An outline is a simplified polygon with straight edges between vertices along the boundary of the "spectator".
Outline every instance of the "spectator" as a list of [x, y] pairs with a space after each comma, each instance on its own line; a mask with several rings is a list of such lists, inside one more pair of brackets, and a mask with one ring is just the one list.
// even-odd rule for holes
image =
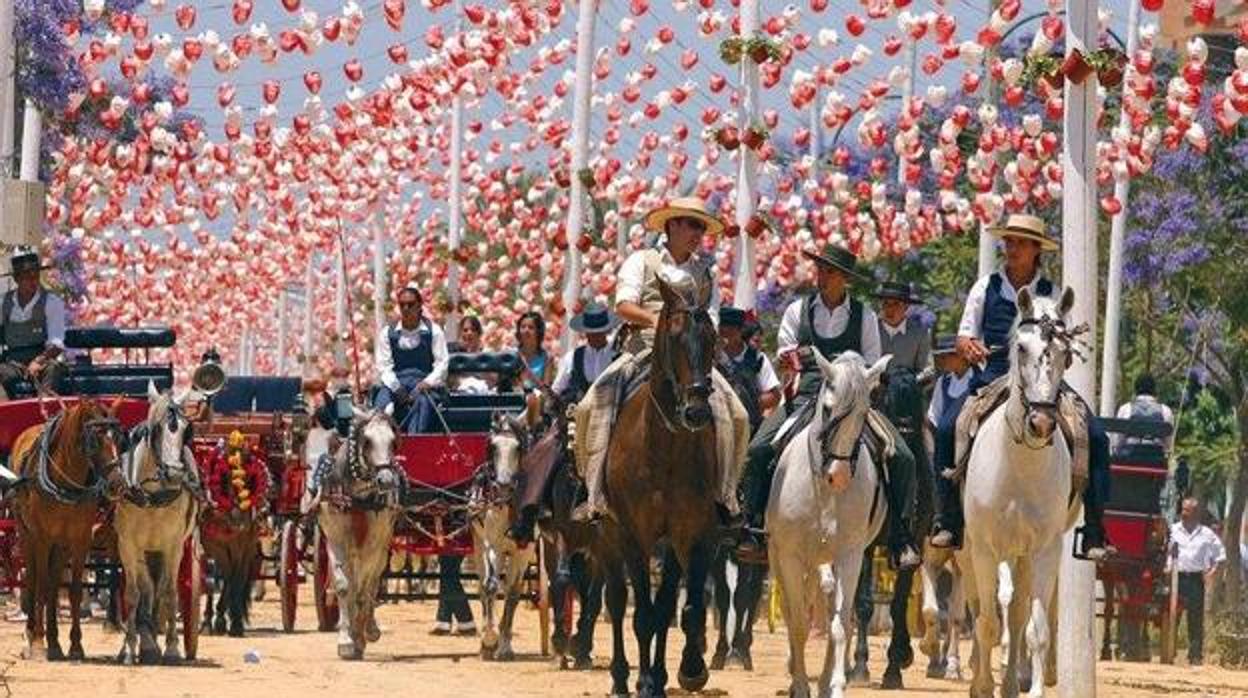
[[556, 367], [544, 349], [545, 325], [543, 318], [534, 310], [522, 315], [517, 322], [515, 334], [519, 353], [523, 361], [522, 372], [523, 384], [526, 391], [532, 391], [541, 386], [549, 386], [554, 377]]
[[1220, 565], [1225, 559], [1225, 551], [1219, 538], [1210, 528], [1200, 523], [1198, 500], [1189, 497], [1183, 501], [1180, 521], [1172, 525], [1170, 532], [1171, 543], [1170, 554], [1172, 564], [1177, 565], [1178, 577], [1178, 596], [1187, 615], [1188, 659], [1191, 666], [1200, 666], [1203, 659], [1203, 618], [1206, 592]]
[[[449, 346], [451, 353], [480, 353], [484, 351], [483, 342], [483, 328], [479, 319], [472, 315], [466, 315], [459, 322], [459, 339]], [[449, 389], [453, 392], [482, 395], [495, 392], [497, 376], [486, 373], [458, 373], [448, 376]]]

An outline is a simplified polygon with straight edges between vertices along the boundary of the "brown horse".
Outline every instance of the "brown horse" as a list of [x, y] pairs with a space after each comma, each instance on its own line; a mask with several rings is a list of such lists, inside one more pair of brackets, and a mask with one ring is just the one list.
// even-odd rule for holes
[[203, 629], [214, 634], [228, 634], [233, 637], [242, 637], [251, 602], [253, 581], [259, 569], [260, 553], [259, 543], [261, 524], [260, 519], [236, 510], [225, 512], [212, 509], [203, 515], [200, 524], [201, 541], [206, 558], [213, 562], [215, 575], [220, 584], [220, 593], [216, 601], [214, 618], [214, 602], [212, 590], [207, 593]]
[[119, 470], [121, 433], [114, 411], [88, 399], [71, 405], [45, 423], [25, 430], [16, 440], [10, 455], [15, 470], [23, 479], [14, 501], [19, 535], [26, 562], [26, 574], [21, 596], [22, 607], [27, 616], [27, 646], [22, 655], [33, 659], [37, 645], [46, 637], [46, 658], [53, 661], [66, 659], [59, 642], [57, 616], [60, 585], [67, 563], [71, 571], [69, 595], [72, 622], [68, 659], [81, 660], [86, 657], [81, 643], [80, 612], [83, 593], [82, 577], [101, 500], [117, 497], [122, 486]]
[[[718, 522], [715, 504], [719, 483], [712, 412], [709, 400], [712, 389], [712, 367], [717, 337], [708, 313], [709, 289], [698, 289], [687, 275], [670, 283], [658, 280], [664, 304], [660, 313], [646, 382], [622, 405], [608, 448], [606, 491], [614, 521], [604, 527], [603, 543], [595, 553], [622, 563], [633, 585], [635, 602], [634, 628], [639, 650], [638, 698], [666, 695], [665, 646], [682, 575], [687, 594], [681, 621], [686, 640], [677, 679], [684, 690], [699, 690], [709, 678], [704, 659], [706, 606], [704, 590]], [[612, 696], [627, 696], [629, 667], [623, 648], [623, 622], [627, 595], [619, 564], [606, 564], [607, 600], [613, 626]], [[666, 542], [661, 581], [653, 598], [651, 592], [650, 561], [661, 541]]]

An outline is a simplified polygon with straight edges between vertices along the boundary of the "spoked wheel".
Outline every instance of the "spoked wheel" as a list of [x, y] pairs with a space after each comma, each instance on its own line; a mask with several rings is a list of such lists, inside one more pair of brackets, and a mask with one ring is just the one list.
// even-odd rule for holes
[[202, 563], [198, 553], [198, 533], [190, 536], [184, 544], [182, 560], [179, 570], [178, 583], [179, 608], [181, 612], [184, 656], [187, 661], [194, 661], [197, 657], [198, 642], [201, 618]]
[[301, 555], [298, 526], [295, 521], [287, 521], [282, 528], [278, 560], [278, 569], [283, 631], [288, 633], [293, 632], [295, 627], [298, 593], [301, 571], [300, 567]]
[[313, 536], [313, 549], [314, 565], [313, 584], [314, 598], [317, 614], [319, 631], [326, 632], [337, 630], [339, 617], [339, 608], [336, 595], [330, 588], [331, 578], [329, 557], [326, 540], [318, 526]]

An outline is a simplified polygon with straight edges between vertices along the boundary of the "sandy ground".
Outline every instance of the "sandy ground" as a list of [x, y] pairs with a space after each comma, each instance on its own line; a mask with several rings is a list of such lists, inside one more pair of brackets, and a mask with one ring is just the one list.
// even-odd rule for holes
[[[313, 608], [301, 605], [298, 631], [290, 635], [280, 632], [279, 612], [270, 586], [269, 598], [253, 607], [253, 627], [246, 638], [202, 637], [198, 663], [176, 667], [121, 667], [111, 662], [120, 646], [121, 636], [105, 632], [98, 620], [86, 624], [84, 643], [90, 659], [82, 664], [54, 664], [20, 659], [23, 624], [0, 620], [0, 670], [13, 696], [133, 696], [238, 698], [244, 696], [407, 696], [461, 698], [472, 696], [603, 696], [609, 687], [605, 653], [609, 650], [610, 626], [604, 622], [597, 627], [596, 670], [589, 672], [560, 672], [553, 659], [540, 657], [537, 612], [525, 607], [518, 615], [516, 662], [506, 665], [479, 660], [477, 638], [429, 637], [434, 605], [430, 602], [385, 605], [377, 616], [385, 634], [380, 643], [369, 647], [366, 661], [349, 663], [336, 658], [334, 635], [315, 632]], [[1098, 665], [1099, 696], [1116, 698], [1171, 695], [1210, 696], [1248, 696], [1248, 672], [1230, 672], [1210, 665], [1200, 668], [1103, 662]], [[785, 670], [787, 643], [782, 627], [772, 635], [760, 620], [755, 646], [755, 673], [734, 668], [712, 673], [705, 696], [785, 696], [788, 682]], [[850, 695], [965, 696], [969, 684], [925, 679], [920, 663], [905, 672], [906, 692], [885, 694], [877, 689], [852, 689]], [[883, 669], [883, 638], [874, 638], [872, 673], [876, 680]], [[823, 641], [808, 648], [809, 661], [821, 667]], [[682, 641], [677, 633], [668, 652], [674, 667]], [[260, 653], [260, 663], [247, 664], [242, 656], [251, 648]], [[12, 611], [12, 600], [0, 605], [0, 614]], [[630, 638], [629, 651], [636, 654]]]

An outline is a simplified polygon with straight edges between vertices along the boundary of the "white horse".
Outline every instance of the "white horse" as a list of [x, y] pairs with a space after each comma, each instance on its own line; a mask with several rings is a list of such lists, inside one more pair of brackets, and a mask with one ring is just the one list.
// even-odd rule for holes
[[[518, 418], [495, 414], [489, 439], [488, 477], [474, 490], [472, 504], [481, 511], [471, 522], [482, 609], [481, 658], [503, 661], [513, 660], [515, 656], [512, 646], [512, 626], [526, 570], [536, 561], [536, 543], [520, 548], [506, 534], [511, 522], [515, 484], [528, 437], [526, 425]], [[495, 629], [494, 603], [501, 588], [504, 592], [504, 609]]]
[[[127, 491], [117, 506], [114, 525], [117, 535], [118, 550], [126, 577], [125, 594], [125, 637], [119, 659], [124, 663], [156, 663], [162, 657], [155, 636], [162, 628], [165, 632], [164, 661], [176, 663], [181, 657], [177, 628], [177, 580], [186, 541], [195, 532], [200, 506], [191, 486], [199, 481], [196, 473], [187, 470], [195, 465], [189, 451], [189, 421], [181, 409], [189, 392], [176, 399], [167, 391], [161, 394], [150, 381], [148, 387], [149, 408], [147, 420], [130, 433], [131, 444], [122, 461]], [[192, 573], [193, 590], [198, 586], [198, 575]], [[191, 604], [198, 604], [198, 598], [192, 598]]]
[[367, 643], [379, 641], [381, 634], [374, 615], [377, 594], [388, 558], [393, 531], [400, 504], [397, 500], [401, 478], [394, 461], [398, 429], [385, 413], [357, 411], [352, 425], [351, 436], [341, 444], [319, 484], [319, 525], [326, 538], [334, 587], [341, 611], [337, 640], [339, 658], [351, 660], [362, 659]]
[[781, 454], [767, 508], [766, 523], [769, 536], [769, 558], [782, 592], [784, 618], [789, 637], [790, 698], [807, 698], [810, 693], [803, 652], [810, 627], [809, 612], [818, 593], [826, 595], [829, 623], [827, 649], [818, 691], [821, 698], [841, 698], [846, 684], [845, 665], [849, 648], [847, 631], [865, 547], [874, 540], [885, 520], [886, 506], [871, 453], [861, 446], [870, 395], [892, 357], [884, 357], [868, 369], [860, 355], [848, 351], [830, 362], [814, 351], [823, 377], [812, 422], [796, 434]]
[[[1062, 550], [1063, 533], [1073, 525], [1080, 510], [1080, 499], [1070, 497], [1072, 476], [1070, 454], [1057, 420], [1056, 409], [1062, 377], [1071, 353], [1070, 336], [1064, 325], [1074, 301], [1073, 291], [1067, 288], [1059, 301], [1034, 296], [1026, 288], [1018, 293], [1018, 318], [1011, 338], [1008, 400], [981, 424], [970, 454], [963, 495], [966, 524], [966, 540], [974, 576], [978, 654], [970, 694], [977, 698], [991, 697], [994, 689], [991, 655], [1000, 631], [996, 608], [999, 580], [1011, 579], [1014, 586], [1008, 605], [1009, 650], [1002, 696], [1019, 695], [1019, 661], [1023, 637], [1030, 651], [1033, 677], [1043, 677], [1055, 623], [1053, 599]], [[1043, 681], [1032, 681], [1030, 696], [1043, 696]]]

